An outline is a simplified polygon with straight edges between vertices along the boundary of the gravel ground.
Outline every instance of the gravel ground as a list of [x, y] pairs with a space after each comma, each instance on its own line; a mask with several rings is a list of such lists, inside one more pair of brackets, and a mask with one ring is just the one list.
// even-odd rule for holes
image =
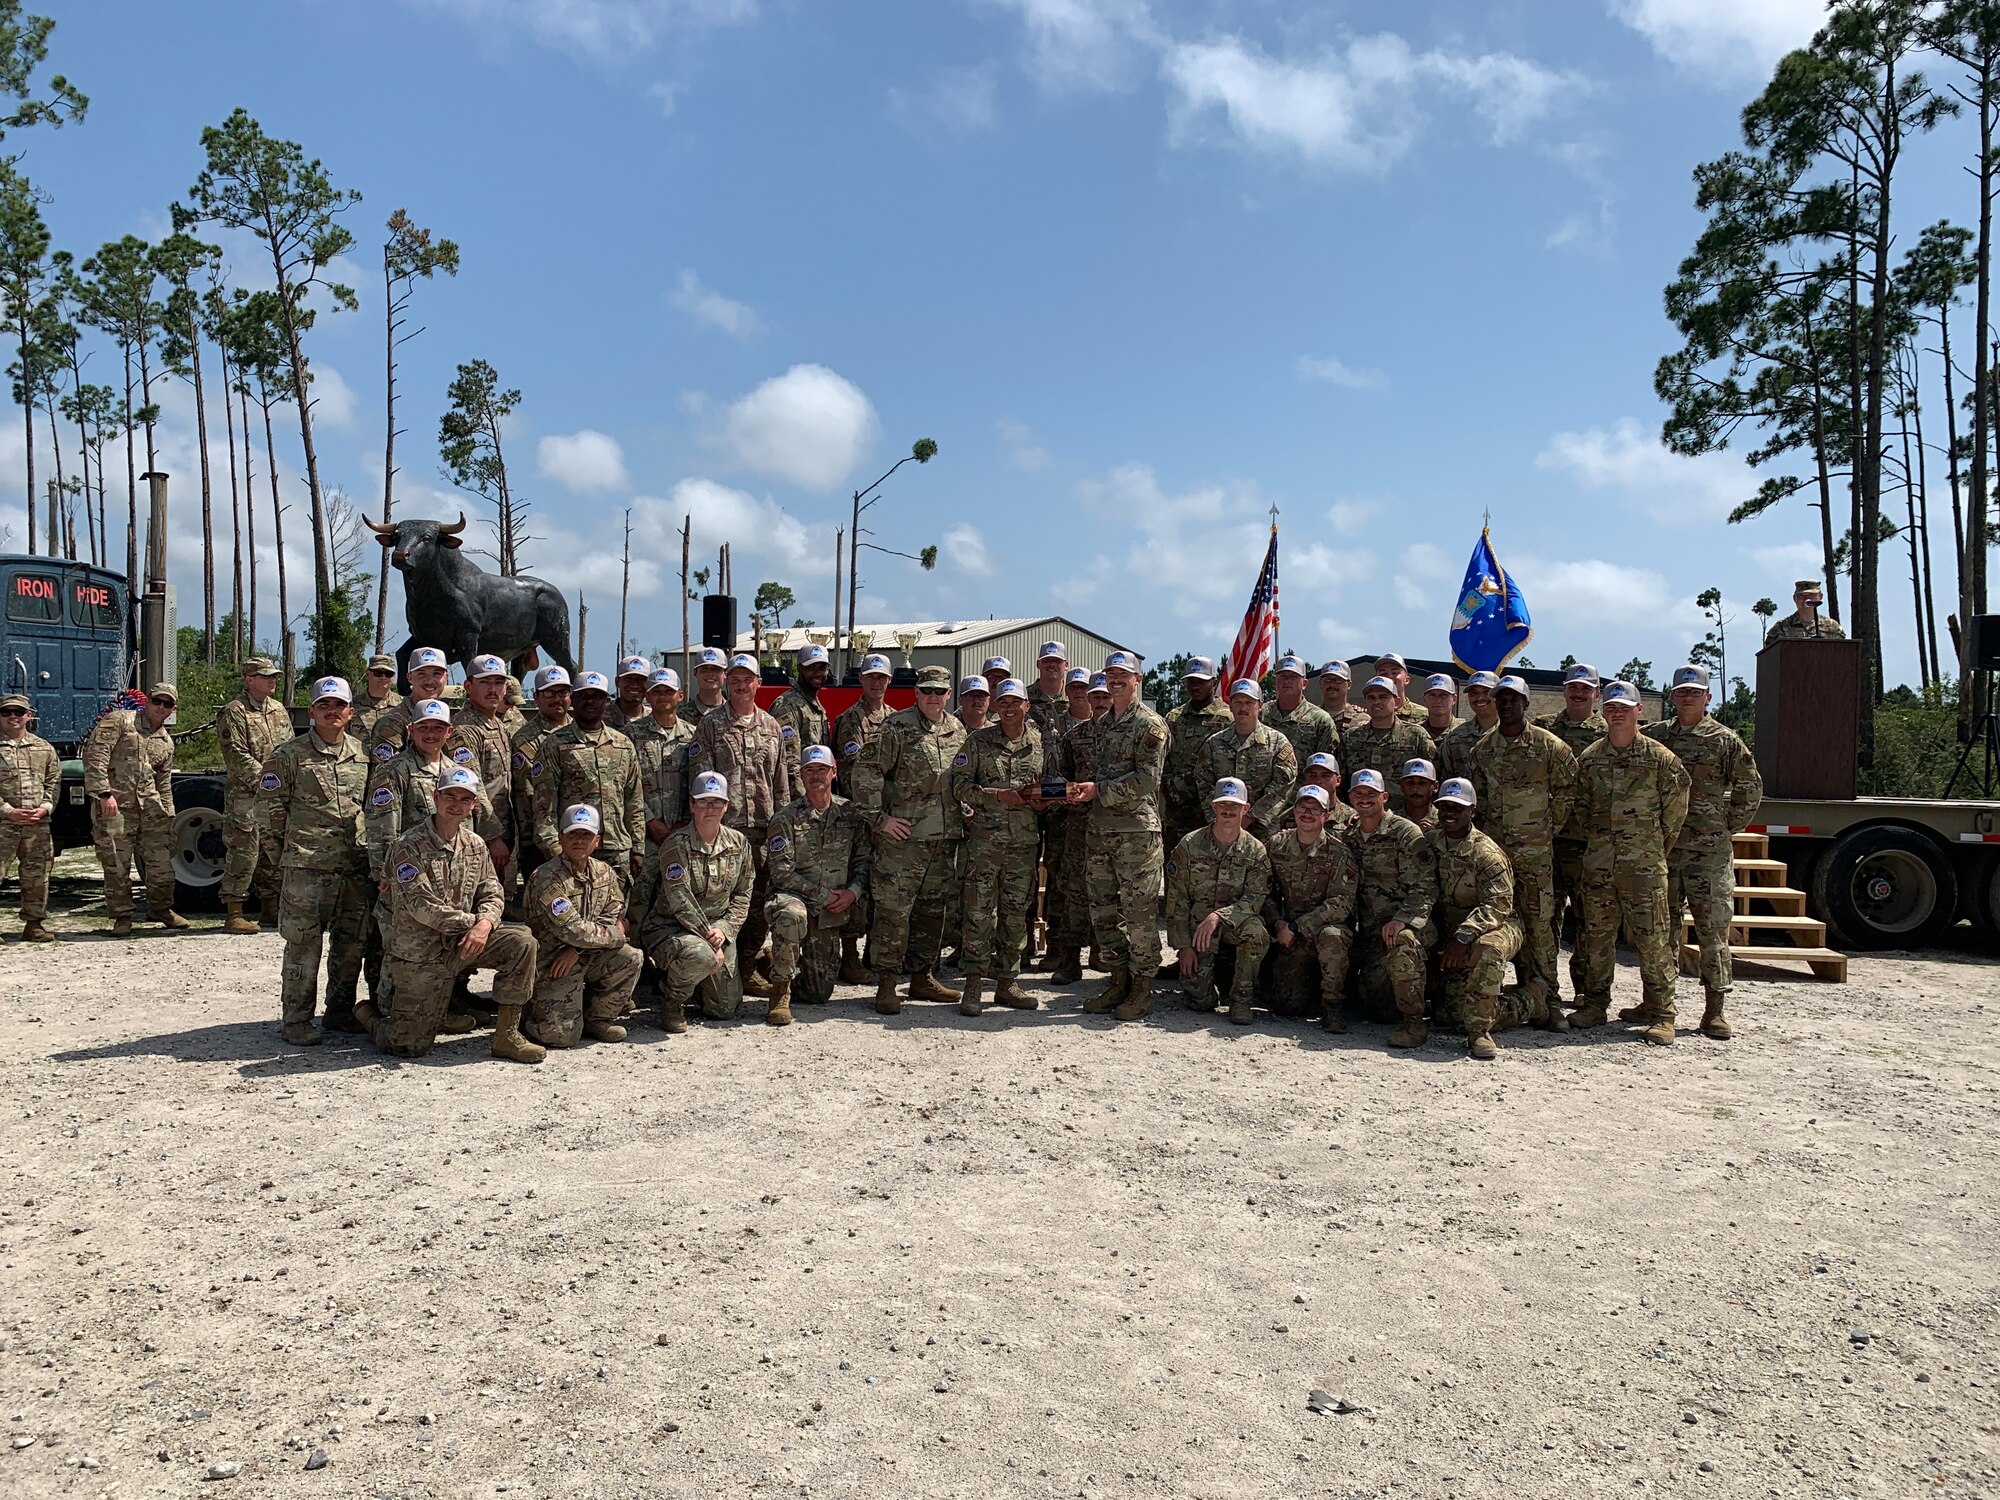
[[1336, 1039], [1291, 1022], [1242, 1029], [1165, 1004], [1141, 1026], [1079, 1015], [1080, 989], [1049, 991], [1047, 1009], [967, 1020], [928, 1004], [885, 1022], [852, 990], [785, 1031], [742, 1023], [555, 1054], [538, 1069], [490, 1060], [482, 1034], [401, 1065], [348, 1038], [294, 1050], [276, 1032], [276, 937], [95, 937], [81, 877], [64, 878], [66, 945], [0, 950], [0, 1047], [11, 1064], [1, 1110], [11, 1144], [0, 1185], [0, 1488], [6, 1495], [751, 1496], [1991, 1496], [2000, 1493], [2000, 1267], [1994, 1248], [1996, 964], [1968, 953], [1856, 959], [1846, 987], [1775, 974], [1738, 980], [1733, 1044], [1692, 1035], [1700, 994], [1683, 980], [1680, 1044], [1651, 1050], [1624, 1027], [1562, 1038], [1509, 1032], [1499, 1063], [1473, 1064], [1454, 1040], [1391, 1056], [1376, 1026]]

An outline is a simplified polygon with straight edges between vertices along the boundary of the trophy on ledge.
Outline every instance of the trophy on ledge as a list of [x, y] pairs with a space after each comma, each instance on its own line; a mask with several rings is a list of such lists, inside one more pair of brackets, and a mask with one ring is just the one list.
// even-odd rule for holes
[[770, 648], [771, 658], [774, 665], [779, 663], [782, 650], [789, 634], [787, 630], [779, 628], [766, 631], [763, 638]]
[[911, 653], [920, 638], [919, 633], [912, 631], [897, 632], [896, 640], [903, 653], [903, 665], [905, 669], [912, 669]]

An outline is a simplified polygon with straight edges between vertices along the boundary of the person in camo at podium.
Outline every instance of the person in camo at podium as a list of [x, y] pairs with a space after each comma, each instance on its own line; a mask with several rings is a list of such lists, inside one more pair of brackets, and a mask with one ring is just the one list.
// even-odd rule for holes
[[1827, 640], [1845, 640], [1845, 634], [1839, 622], [1823, 615], [1823, 594], [1821, 584], [1812, 578], [1795, 582], [1793, 598], [1795, 611], [1772, 625], [1765, 637], [1766, 644], [1785, 639]]

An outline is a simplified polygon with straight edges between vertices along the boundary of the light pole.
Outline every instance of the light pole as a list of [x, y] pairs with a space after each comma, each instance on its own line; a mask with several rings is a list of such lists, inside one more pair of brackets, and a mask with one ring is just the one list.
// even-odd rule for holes
[[900, 460], [869, 486], [854, 493], [849, 561], [848, 624], [849, 643], [843, 666], [843, 675], [854, 668], [853, 630], [857, 618], [855, 613], [858, 590], [858, 554], [865, 548], [908, 558], [927, 570], [934, 568], [938, 548], [934, 545], [927, 546], [918, 554], [906, 553], [861, 540], [868, 533], [860, 524], [861, 514], [879, 500], [879, 495], [870, 496], [904, 464], [913, 461], [924, 465], [936, 454], [938, 445], [932, 439], [924, 438], [915, 443], [910, 454]]

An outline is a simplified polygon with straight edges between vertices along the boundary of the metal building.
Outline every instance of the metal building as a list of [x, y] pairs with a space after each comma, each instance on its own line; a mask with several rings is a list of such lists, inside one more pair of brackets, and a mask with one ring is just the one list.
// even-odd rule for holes
[[[835, 651], [837, 665], [846, 666], [842, 653], [851, 646], [856, 659], [869, 652], [885, 654], [897, 669], [944, 665], [955, 680], [978, 674], [984, 662], [992, 656], [1006, 657], [1015, 675], [1027, 682], [1036, 676], [1035, 656], [1043, 642], [1061, 641], [1072, 665], [1098, 671], [1109, 651], [1130, 648], [1059, 616], [1024, 618], [860, 624], [835, 642], [829, 629], [815, 627], [763, 633], [764, 659], [779, 658], [788, 673], [798, 649], [815, 640]], [[753, 651], [753, 633], [743, 632], [736, 638], [739, 651]], [[783, 635], [776, 651], [771, 650], [774, 636]]]

